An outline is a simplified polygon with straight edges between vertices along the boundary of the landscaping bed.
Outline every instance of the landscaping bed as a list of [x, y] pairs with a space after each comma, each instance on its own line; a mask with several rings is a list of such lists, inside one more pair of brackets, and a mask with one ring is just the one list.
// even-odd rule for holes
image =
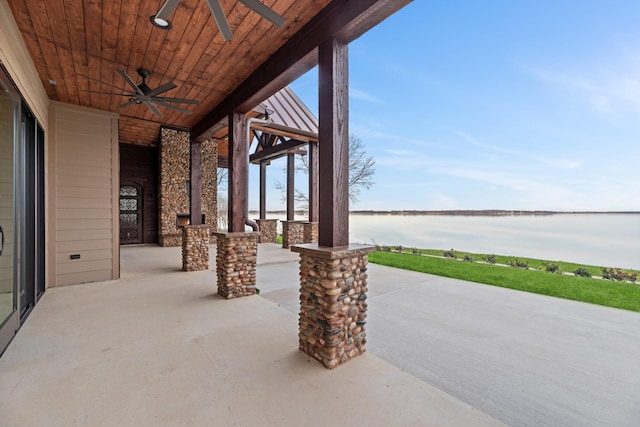
[[[486, 254], [477, 254], [450, 250], [408, 249], [400, 247], [385, 247], [369, 255], [369, 261], [378, 264], [469, 281], [601, 305], [634, 311], [640, 311], [640, 285], [636, 284], [638, 271], [599, 267], [559, 261], [551, 261]], [[608, 276], [608, 280], [603, 280], [603, 276]]]

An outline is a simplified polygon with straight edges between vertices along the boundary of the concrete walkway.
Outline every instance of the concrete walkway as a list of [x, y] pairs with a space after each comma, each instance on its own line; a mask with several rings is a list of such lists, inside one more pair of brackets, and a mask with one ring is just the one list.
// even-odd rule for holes
[[[402, 290], [388, 286], [395, 273], [381, 267], [371, 269], [373, 297], [370, 303], [370, 310], [380, 312], [369, 322], [371, 352], [510, 425], [526, 426], [640, 426], [640, 314], [621, 310], [506, 289], [415, 273], [403, 275]], [[399, 328], [411, 328], [413, 334], [397, 334]]]
[[[121, 280], [49, 289], [0, 360], [0, 426], [321, 426], [362, 425], [373, 426], [480, 426], [501, 425], [498, 421], [370, 352], [331, 372], [297, 350], [297, 314], [259, 295], [228, 301], [216, 295], [214, 271], [181, 273], [180, 249], [142, 246], [122, 248], [122, 276]], [[296, 300], [298, 256], [273, 245], [260, 245], [258, 280], [263, 292], [274, 295], [279, 288], [289, 292], [289, 300]]]
[[[640, 313], [632, 312], [396, 269], [371, 264], [369, 270], [369, 313], [367, 327], [367, 348], [369, 352], [509, 425], [518, 426], [640, 426]], [[298, 287], [294, 285], [298, 269], [285, 270], [267, 266], [260, 270], [262, 277], [270, 277], [261, 295], [294, 313], [298, 311]], [[278, 282], [275, 277], [284, 274], [286, 278]]]

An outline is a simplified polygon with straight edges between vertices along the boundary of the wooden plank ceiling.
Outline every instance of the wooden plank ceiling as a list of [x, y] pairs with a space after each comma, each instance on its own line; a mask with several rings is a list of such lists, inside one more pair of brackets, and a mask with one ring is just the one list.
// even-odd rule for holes
[[[220, 0], [235, 38], [224, 42], [205, 0], [182, 0], [171, 17], [172, 28], [167, 31], [152, 26], [149, 19], [163, 4], [165, 0], [50, 0], [44, 1], [8, 0], [9, 4], [50, 99], [63, 102], [120, 113], [120, 142], [154, 145], [157, 140], [160, 123], [190, 129], [217, 106], [285, 43], [326, 6], [331, 0], [263, 0], [264, 4], [286, 18], [285, 24], [278, 28], [236, 0]], [[147, 69], [152, 73], [145, 83], [153, 89], [167, 82], [173, 82], [178, 86], [163, 96], [199, 100], [199, 105], [177, 104], [192, 111], [191, 116], [159, 106], [162, 116], [157, 117], [142, 103], [119, 109], [118, 105], [128, 101], [128, 96], [99, 94], [87, 91], [132, 92], [116, 70], [124, 70], [138, 84], [142, 82], [135, 70], [139, 68]], [[116, 88], [87, 79], [81, 74], [117, 87]]]

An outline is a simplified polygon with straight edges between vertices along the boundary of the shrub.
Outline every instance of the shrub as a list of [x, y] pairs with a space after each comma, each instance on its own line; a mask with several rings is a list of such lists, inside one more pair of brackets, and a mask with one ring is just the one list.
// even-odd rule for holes
[[391, 250], [391, 248], [387, 245], [383, 245], [382, 247], [382, 251], [386, 252], [390, 252]]
[[483, 259], [486, 263], [491, 264], [496, 264], [497, 260], [496, 256], [494, 255], [486, 255], [488, 256], [484, 256]]
[[411, 249], [413, 255], [419, 255], [421, 254], [419, 250], [419, 249], [414, 247], [413, 249], [412, 247], [412, 251]]
[[552, 273], [561, 274], [562, 272], [558, 264], [553, 263], [551, 264], [544, 263], [541, 265], [543, 265], [546, 272]]
[[404, 252], [404, 249], [402, 245], [398, 245], [400, 246], [397, 246], [397, 252], [401, 253]]
[[513, 259], [508, 261], [508, 264], [510, 267], [524, 269], [528, 269], [529, 267], [528, 262], [524, 261], [520, 261], [519, 259]]
[[469, 255], [465, 255], [463, 258], [463, 261], [468, 262], [475, 262], [474, 258], [473, 257]]
[[619, 268], [610, 268], [602, 267], [602, 275], [603, 279], [617, 281], [627, 281], [635, 283], [637, 279], [637, 273], [628, 273], [624, 271]]
[[453, 249], [452, 249], [448, 251], [443, 251], [442, 256], [443, 254], [443, 257], [452, 259], [456, 259], [456, 257]]
[[585, 268], [579, 268], [573, 271], [573, 272], [575, 276], [591, 278], [592, 276], [590, 272]]

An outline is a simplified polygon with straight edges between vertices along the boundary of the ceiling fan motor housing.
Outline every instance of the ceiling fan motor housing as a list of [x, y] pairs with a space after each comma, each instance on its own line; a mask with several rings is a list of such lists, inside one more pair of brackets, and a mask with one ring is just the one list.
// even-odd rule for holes
[[139, 86], [138, 84], [138, 89], [144, 93], [145, 95], [152, 91], [152, 89], [147, 85], [146, 84], [146, 78], [150, 76], [151, 73], [147, 70], [142, 68], [138, 68], [136, 71], [142, 78], [142, 82]]
[[149, 93], [152, 89], [149, 86], [148, 87], [144, 81], [139, 85], [138, 84], [138, 89], [140, 89], [145, 95]]

